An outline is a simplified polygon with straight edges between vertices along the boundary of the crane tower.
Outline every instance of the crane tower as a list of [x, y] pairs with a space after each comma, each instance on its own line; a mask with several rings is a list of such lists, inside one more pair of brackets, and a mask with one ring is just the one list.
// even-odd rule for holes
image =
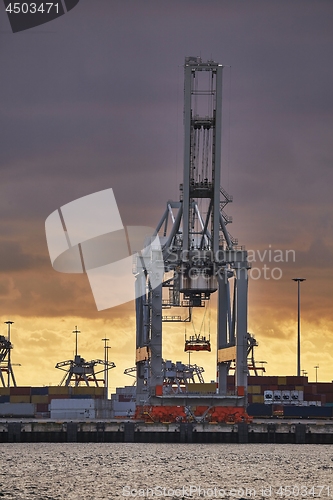
[[[156, 229], [161, 243], [163, 262], [155, 263], [162, 274], [161, 284], [153, 288], [152, 278], [138, 258], [135, 269], [136, 279], [136, 343], [137, 405], [179, 404], [177, 397], [184, 399], [184, 395], [168, 395], [163, 392], [163, 379], [164, 375], [162, 351], [163, 322], [178, 321], [190, 321], [192, 309], [196, 307], [204, 307], [214, 292], [218, 294], [217, 329], [217, 393], [214, 397], [214, 405], [241, 405], [246, 403], [247, 384], [247, 306], [248, 270], [247, 253], [229, 233], [226, 226], [232, 221], [223, 210], [232, 199], [222, 187], [220, 181], [222, 117], [222, 76], [223, 66], [211, 60], [204, 62], [199, 57], [186, 57], [185, 62], [184, 107], [184, 163], [183, 182], [180, 186], [180, 201], [168, 201], [165, 211]], [[227, 376], [231, 361], [235, 361], [236, 389], [234, 396], [227, 395]], [[189, 310], [184, 319], [181, 315], [167, 316], [162, 312], [172, 308], [185, 308]], [[152, 249], [151, 256], [152, 261], [160, 258], [161, 253]]]

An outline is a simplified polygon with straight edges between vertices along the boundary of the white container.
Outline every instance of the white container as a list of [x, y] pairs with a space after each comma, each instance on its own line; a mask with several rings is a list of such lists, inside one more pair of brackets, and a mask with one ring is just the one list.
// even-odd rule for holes
[[267, 404], [272, 404], [273, 400], [273, 391], [269, 390], [265, 390], [264, 393], [264, 403]]
[[51, 418], [51, 419], [60, 420], [76, 420], [93, 419], [96, 417], [96, 413], [94, 409], [88, 409], [84, 410], [80, 409], [68, 410], [64, 410], [58, 409], [60, 410], [51, 410], [50, 414]]
[[121, 402], [113, 401], [112, 403], [112, 407], [113, 411], [126, 411], [130, 410], [135, 411], [135, 402]]
[[299, 391], [297, 390], [292, 390], [291, 393], [291, 400], [294, 401], [298, 401], [299, 399]]
[[273, 394], [273, 398], [274, 402], [281, 402], [282, 400], [282, 394], [280, 390], [274, 390]]
[[95, 399], [52, 399], [49, 406], [51, 412], [54, 410], [72, 411], [73, 410], [77, 411], [78, 410], [83, 410], [95, 409]]
[[111, 418], [117, 418], [121, 417], [126, 418], [131, 418], [134, 414], [135, 413], [116, 411], [118, 412], [113, 412]]
[[282, 391], [282, 395], [281, 399], [283, 403], [289, 403], [291, 399], [291, 391], [285, 390]]
[[9, 417], [33, 417], [35, 413], [35, 404], [31, 403], [0, 403], [0, 416]]
[[78, 399], [53, 399], [49, 405], [50, 411], [50, 415], [51, 419], [67, 420], [74, 419], [80, 420], [90, 418], [88, 419], [92, 419], [96, 417], [95, 404], [95, 399]]

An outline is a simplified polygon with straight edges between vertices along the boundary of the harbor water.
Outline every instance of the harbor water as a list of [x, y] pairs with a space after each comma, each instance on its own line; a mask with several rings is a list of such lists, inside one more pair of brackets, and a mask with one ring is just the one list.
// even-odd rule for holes
[[269, 499], [294, 498], [307, 499], [320, 498], [324, 499], [333, 497], [333, 447], [329, 445], [227, 444], [167, 444], [105, 443], [7, 443], [1, 445], [0, 466], [0, 499], [45, 500], [109, 500], [127, 498], [159, 498], [163, 500], [212, 498], [210, 499]]

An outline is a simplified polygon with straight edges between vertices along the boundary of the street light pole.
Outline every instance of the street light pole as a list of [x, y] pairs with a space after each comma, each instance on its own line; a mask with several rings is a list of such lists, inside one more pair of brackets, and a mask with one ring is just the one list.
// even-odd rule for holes
[[73, 330], [73, 334], [74, 332], [76, 336], [75, 345], [75, 357], [78, 356], [78, 334], [81, 333], [77, 328], [77, 326], [75, 326], [75, 330]]
[[300, 350], [300, 283], [304, 281], [306, 281], [306, 279], [302, 278], [293, 278], [292, 280], [298, 283], [298, 326], [297, 345], [297, 376], [300, 376], [301, 369]]
[[105, 399], [109, 398], [108, 397], [108, 369], [107, 365], [108, 361], [108, 349], [107, 342], [110, 340], [107, 338], [103, 338], [102, 341], [104, 341], [104, 383], [105, 395]]
[[317, 379], [318, 381], [317, 377], [317, 373], [319, 366], [320, 365], [317, 365], [314, 367], [316, 371], [316, 385], [317, 383]]
[[[107, 365], [106, 375], [106, 399], [108, 399], [108, 395], [109, 379], [109, 371], [108, 367]], [[112, 347], [108, 346], [106, 348], [106, 356], [107, 364], [108, 366], [109, 360], [109, 350]]]
[[[10, 345], [8, 352], [8, 387], [10, 387], [11, 383], [12, 368], [11, 367], [11, 352], [12, 346]], [[9, 345], [11, 342], [11, 326], [14, 322], [9, 320], [5, 322], [4, 322], [8, 327], [8, 339]]]

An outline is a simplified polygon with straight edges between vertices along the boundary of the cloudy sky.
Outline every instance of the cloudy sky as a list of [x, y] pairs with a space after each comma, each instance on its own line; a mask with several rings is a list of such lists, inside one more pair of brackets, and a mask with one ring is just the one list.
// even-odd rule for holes
[[[229, 231], [252, 252], [252, 267], [257, 270], [249, 284], [249, 329], [258, 339], [257, 359], [267, 361], [267, 374], [296, 374], [297, 286], [290, 278], [301, 276], [308, 280], [302, 284], [302, 366], [313, 380], [317, 363], [319, 380], [332, 380], [333, 351], [332, 272], [333, 98], [332, 88], [333, 4], [328, 0], [247, 0], [81, 0], [71, 12], [48, 24], [12, 35], [2, 2], [0, 6], [1, 130], [0, 166], [1, 172], [0, 294], [1, 321], [14, 320], [12, 335], [16, 376], [19, 385], [59, 383], [62, 374], [53, 368], [56, 362], [73, 357], [75, 324], [80, 330], [80, 354], [87, 359], [103, 358], [103, 336], [110, 338], [112, 360], [118, 365], [110, 377], [112, 387], [131, 382], [122, 370], [134, 364], [135, 316], [133, 303], [98, 313], [85, 275], [64, 275], [52, 270], [46, 244], [44, 224], [50, 212], [78, 198], [112, 186], [125, 225], [157, 225], [168, 199], [179, 199], [178, 185], [182, 180], [183, 127], [183, 66], [185, 55], [196, 55], [225, 64], [224, 76], [222, 184], [235, 200], [226, 208], [234, 221]], [[180, 325], [165, 328], [164, 356], [173, 360], [186, 359], [183, 351], [184, 327]], [[215, 353], [194, 359], [207, 368], [207, 381], [214, 377]], [[211, 303], [211, 335], [214, 340], [214, 301]], [[286, 263], [286, 249], [295, 251], [295, 259], [289, 257]], [[201, 317], [194, 315], [195, 328], [200, 327]], [[279, 250], [280, 263], [269, 257], [269, 249], [273, 258]], [[270, 270], [263, 276], [263, 265]]]

